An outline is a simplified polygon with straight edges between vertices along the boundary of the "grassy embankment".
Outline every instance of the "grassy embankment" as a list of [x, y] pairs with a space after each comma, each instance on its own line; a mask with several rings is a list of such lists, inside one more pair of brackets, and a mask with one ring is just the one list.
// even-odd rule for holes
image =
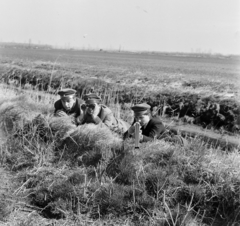
[[55, 119], [51, 117], [52, 105], [55, 97], [46, 94], [39, 100], [40, 93], [33, 92], [32, 96], [15, 94], [10, 90], [1, 88], [0, 114], [1, 126], [4, 130], [5, 138], [2, 142], [0, 155], [2, 172], [1, 180], [7, 184], [8, 192], [2, 186], [0, 196], [0, 219], [3, 225], [48, 225], [52, 223], [56, 225], [175, 225], [236, 225], [240, 223], [240, 199], [239, 194], [240, 173], [239, 154], [236, 149], [229, 153], [216, 149], [208, 148], [199, 138], [192, 139], [186, 148], [159, 140], [152, 143], [141, 144], [139, 151], [134, 149], [134, 142], [130, 140], [123, 142], [119, 136], [103, 128], [92, 125], [75, 127], [66, 119]]

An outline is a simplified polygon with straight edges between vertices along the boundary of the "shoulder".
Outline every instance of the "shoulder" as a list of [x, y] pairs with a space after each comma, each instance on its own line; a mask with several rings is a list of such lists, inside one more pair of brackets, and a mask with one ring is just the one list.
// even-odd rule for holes
[[55, 109], [56, 108], [60, 108], [62, 105], [61, 99], [57, 100], [54, 104]]
[[148, 127], [151, 131], [151, 129], [155, 131], [158, 131], [158, 133], [162, 133], [166, 130], [165, 127], [160, 118], [152, 118], [151, 120], [150, 118], [149, 127]]
[[161, 122], [160, 118], [156, 118], [158, 117], [150, 119], [150, 122], [149, 123], [153, 125], [163, 125], [162, 120]]
[[111, 114], [112, 113], [111, 109], [106, 106], [101, 104], [101, 110], [106, 114]]

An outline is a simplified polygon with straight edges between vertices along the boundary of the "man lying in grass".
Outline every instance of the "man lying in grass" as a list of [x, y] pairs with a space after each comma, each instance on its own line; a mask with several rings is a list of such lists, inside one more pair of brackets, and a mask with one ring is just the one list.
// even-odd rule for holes
[[134, 121], [132, 125], [124, 135], [124, 138], [132, 137], [135, 138], [136, 136], [135, 131], [135, 127], [136, 123], [140, 123], [140, 128], [139, 141], [141, 142], [145, 142], [152, 141], [155, 139], [164, 139], [171, 142], [175, 142], [179, 143], [184, 146], [187, 144], [187, 141], [180, 136], [174, 135], [169, 133], [161, 121], [160, 118], [156, 117], [152, 118], [150, 108], [151, 107], [147, 104], [143, 103], [134, 106], [131, 108], [134, 112]]
[[76, 97], [76, 90], [72, 89], [63, 89], [58, 92], [59, 96], [60, 94], [60, 99], [55, 102], [54, 104], [55, 112], [54, 110], [54, 115], [58, 117], [67, 116], [68, 116], [72, 117], [73, 123], [77, 125], [79, 125], [81, 122], [82, 117], [83, 119], [83, 111], [81, 108], [84, 102], [84, 101]]
[[121, 119], [119, 119], [115, 118], [111, 110], [106, 106], [102, 104], [101, 103], [101, 98], [97, 95], [93, 93], [91, 93], [84, 96], [85, 104], [84, 117], [81, 124], [90, 123], [98, 124], [102, 123], [110, 129], [115, 132], [121, 133], [125, 133], [128, 129], [130, 125], [126, 122]]

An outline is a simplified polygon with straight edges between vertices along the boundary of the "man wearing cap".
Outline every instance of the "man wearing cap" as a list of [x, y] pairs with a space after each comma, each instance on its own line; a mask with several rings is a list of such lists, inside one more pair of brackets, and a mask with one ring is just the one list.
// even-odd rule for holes
[[174, 143], [178, 143], [183, 146], [187, 146], [188, 143], [186, 139], [185, 139], [179, 135], [175, 135], [168, 132], [159, 118], [157, 117], [152, 118], [151, 116], [150, 107], [148, 104], [144, 103], [133, 106], [131, 109], [134, 111], [134, 122], [133, 124], [124, 135], [125, 139], [129, 137], [135, 137], [135, 122], [139, 122], [141, 127], [139, 136], [140, 142], [146, 142], [151, 141], [155, 139], [163, 139], [166, 141], [172, 142]]
[[59, 96], [60, 94], [60, 99], [58, 100], [54, 103], [54, 109], [55, 107], [54, 115], [58, 117], [65, 116], [69, 116], [73, 117], [73, 119], [74, 123], [78, 125], [81, 121], [81, 117], [83, 116], [83, 113], [81, 109], [83, 102], [82, 100], [76, 97], [76, 90], [72, 89], [68, 88], [70, 89], [63, 89], [58, 92]]
[[111, 110], [106, 106], [102, 104], [100, 104], [101, 100], [101, 98], [97, 95], [93, 93], [92, 93], [85, 95], [83, 99], [85, 100], [86, 108], [84, 112], [84, 117], [82, 123], [82, 124], [89, 123], [99, 124], [102, 123], [112, 130], [116, 132], [123, 133], [127, 131], [130, 125], [122, 120], [120, 119], [116, 119], [113, 114]]
[[134, 106], [131, 108], [134, 112], [134, 122], [133, 124], [124, 135], [125, 138], [130, 137], [134, 137], [135, 136], [134, 131], [135, 133], [135, 122], [139, 122], [140, 124], [140, 133], [139, 137], [141, 142], [145, 142], [153, 140], [159, 138], [161, 138], [166, 131], [166, 130], [163, 124], [159, 118], [151, 118], [150, 106], [146, 103], [142, 103]]

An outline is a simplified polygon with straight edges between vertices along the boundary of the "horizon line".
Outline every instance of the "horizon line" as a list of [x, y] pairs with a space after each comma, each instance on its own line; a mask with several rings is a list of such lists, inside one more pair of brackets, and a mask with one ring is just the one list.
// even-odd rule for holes
[[84, 47], [74, 47], [57, 45], [38, 43], [32, 43], [9, 41], [0, 41], [0, 46], [1, 48], [2, 44], [5, 44], [9, 45], [5, 47], [7, 47], [11, 45], [20, 45], [18, 46], [28, 47], [32, 49], [39, 49], [33, 47], [47, 47], [51, 49], [58, 49], [76, 51], [94, 51], [98, 52], [100, 51], [105, 52], [109, 52], [128, 53], [140, 53], [159, 54], [173, 54], [198, 55], [202, 55], [207, 56], [205, 55], [212, 56], [231, 56], [240, 57], [240, 54], [234, 54], [232, 53], [226, 54], [218, 52], [209, 52], [205, 51], [201, 52], [197, 52], [172, 51], [144, 50], [130, 50], [115, 48], [110, 48], [112, 49], [106, 48], [101, 48], [95, 47], [97, 48], [86, 46], [88, 47], [82, 46]]

